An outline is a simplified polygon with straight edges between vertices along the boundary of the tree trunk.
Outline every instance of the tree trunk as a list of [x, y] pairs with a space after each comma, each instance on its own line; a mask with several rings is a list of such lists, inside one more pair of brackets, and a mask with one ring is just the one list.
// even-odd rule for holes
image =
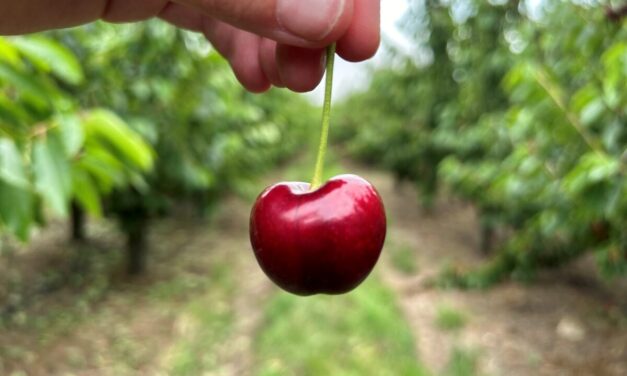
[[480, 240], [480, 249], [483, 255], [489, 255], [493, 249], [494, 245], [494, 238], [495, 234], [494, 232], [494, 228], [491, 224], [483, 223], [480, 226], [480, 230], [481, 235]]
[[147, 245], [147, 240], [148, 218], [144, 216], [138, 216], [130, 220], [125, 221], [125, 231], [127, 235], [127, 253], [128, 261], [127, 270], [129, 275], [136, 275], [141, 274], [145, 271], [148, 246]]
[[85, 230], [85, 224], [86, 220], [85, 216], [85, 212], [74, 200], [71, 205], [71, 241], [81, 242], [86, 239]]

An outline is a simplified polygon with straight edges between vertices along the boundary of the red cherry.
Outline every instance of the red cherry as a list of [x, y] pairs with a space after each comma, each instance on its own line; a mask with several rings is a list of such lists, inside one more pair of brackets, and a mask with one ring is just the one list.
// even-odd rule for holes
[[353, 175], [340, 175], [331, 179], [319, 188], [311, 192], [309, 183], [292, 182], [275, 184], [264, 190], [258, 198], [252, 210], [250, 222], [250, 238], [257, 261], [266, 274], [281, 288], [298, 295], [310, 295], [318, 293], [335, 294], [345, 293], [355, 288], [368, 276], [379, 258], [386, 234], [386, 218], [381, 198], [373, 186], [363, 178]]

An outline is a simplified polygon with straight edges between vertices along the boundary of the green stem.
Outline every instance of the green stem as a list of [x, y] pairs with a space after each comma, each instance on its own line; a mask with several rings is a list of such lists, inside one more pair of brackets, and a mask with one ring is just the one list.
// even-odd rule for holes
[[326, 56], [326, 72], [325, 91], [322, 118], [322, 126], [318, 152], [314, 173], [314, 176], [311, 183], [311, 191], [321, 187], [324, 164], [328, 142], [328, 137], [330, 121], [331, 103], [333, 80], [333, 74], [336, 45], [334, 43], [327, 47]]

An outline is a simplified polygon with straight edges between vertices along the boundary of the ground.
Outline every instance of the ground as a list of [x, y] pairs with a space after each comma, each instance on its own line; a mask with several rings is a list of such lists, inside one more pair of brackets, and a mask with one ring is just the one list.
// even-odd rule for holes
[[[0, 264], [0, 300], [16, 309], [4, 313], [0, 334], [0, 374], [13, 375], [290, 375], [354, 375], [364, 374], [417, 375], [627, 375], [627, 289], [624, 281], [606, 282], [597, 279], [588, 259], [540, 275], [536, 282], [525, 284], [507, 282], [485, 291], [444, 290], [426, 287], [424, 281], [447, 264], [475, 265], [482, 262], [474, 208], [451, 199], [441, 199], [431, 214], [422, 212], [412, 186], [396, 184], [389, 174], [347, 162], [346, 168], [371, 180], [380, 191], [388, 211], [388, 235], [382, 259], [368, 281], [355, 292], [341, 297], [298, 298], [278, 291], [259, 270], [248, 244], [248, 215], [253, 198], [227, 197], [208, 220], [181, 213], [174, 218], [155, 221], [149, 239], [153, 248], [147, 275], [132, 280], [122, 274], [121, 241], [113, 224], [94, 220], [89, 226], [89, 244], [67, 246], [64, 223], [57, 223], [37, 236], [32, 245], [2, 257]], [[288, 174], [273, 173], [266, 182]]]

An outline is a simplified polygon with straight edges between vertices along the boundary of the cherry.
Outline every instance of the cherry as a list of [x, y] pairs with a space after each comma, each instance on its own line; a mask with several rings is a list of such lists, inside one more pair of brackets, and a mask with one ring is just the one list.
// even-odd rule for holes
[[310, 295], [318, 293], [335, 294], [345, 293], [355, 288], [368, 276], [379, 258], [386, 234], [386, 217], [380, 196], [370, 183], [356, 175], [341, 175], [331, 179], [318, 189], [310, 190], [310, 184], [294, 182], [275, 184], [266, 189], [257, 199], [252, 210], [250, 225], [250, 238], [257, 261], [268, 277], [283, 289], [298, 295]]
[[271, 186], [261, 193], [253, 206], [250, 222], [250, 238], [254, 253], [262, 269], [277, 285], [290, 292], [300, 295], [310, 295], [318, 293], [339, 294], [352, 290], [366, 278], [378, 260], [385, 239], [386, 227], [386, 218], [381, 198], [373, 186], [365, 180], [355, 175], [341, 175], [331, 179], [323, 185], [321, 180], [328, 138], [335, 44], [327, 48], [327, 73], [320, 142], [312, 184], [294, 182], [280, 183]]

